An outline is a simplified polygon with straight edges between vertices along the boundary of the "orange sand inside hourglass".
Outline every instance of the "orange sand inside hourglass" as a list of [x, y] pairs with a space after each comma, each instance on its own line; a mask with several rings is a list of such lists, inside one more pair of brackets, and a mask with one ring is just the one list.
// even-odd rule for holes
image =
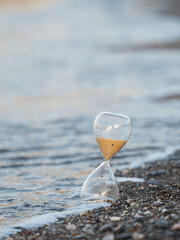
[[108, 160], [123, 147], [126, 143], [126, 141], [120, 140], [106, 139], [108, 138], [97, 137], [99, 138], [96, 138], [97, 143], [106, 161]]

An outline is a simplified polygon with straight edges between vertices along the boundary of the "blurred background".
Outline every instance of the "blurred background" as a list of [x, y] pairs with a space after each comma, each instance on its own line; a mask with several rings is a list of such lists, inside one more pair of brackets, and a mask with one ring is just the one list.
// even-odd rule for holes
[[132, 119], [133, 125], [132, 135], [128, 143], [121, 152], [112, 159], [111, 164], [113, 170], [135, 167], [146, 162], [165, 158], [179, 148], [180, 142], [180, 20], [180, 2], [173, 0], [44, 0], [0, 0], [0, 226], [5, 228], [10, 225], [19, 223], [35, 215], [58, 211], [76, 205], [80, 200], [79, 194], [83, 183], [88, 174], [99, 164], [103, 161], [93, 136], [93, 120], [99, 112], [108, 111], [127, 114]]

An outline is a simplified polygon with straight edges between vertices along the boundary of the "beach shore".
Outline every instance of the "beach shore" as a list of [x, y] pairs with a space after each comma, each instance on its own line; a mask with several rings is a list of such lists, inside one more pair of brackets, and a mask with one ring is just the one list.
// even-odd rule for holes
[[[136, 169], [128, 169], [116, 172], [116, 177], [134, 177], [144, 179], [144, 182], [133, 182], [129, 181], [119, 183], [119, 187], [120, 193], [118, 201], [109, 207], [97, 209], [91, 211], [87, 211], [80, 214], [59, 219], [54, 223], [30, 230], [24, 229], [20, 232], [3, 239], [7, 240], [18, 239], [18, 240], [25, 239], [74, 239], [91, 239], [114, 240], [119, 239], [146, 240], [176, 240], [180, 239], [180, 151], [178, 151], [166, 159], [146, 164]], [[129, 46], [114, 46], [109, 49], [117, 53], [123, 51], [162, 50], [169, 50], [179, 51], [180, 47], [180, 39], [175, 39], [174, 41], [168, 42]], [[166, 10], [161, 11], [164, 14], [169, 14], [179, 18], [180, 14], [179, 2], [175, 0], [171, 0]], [[175, 95], [169, 95], [157, 101], [180, 100], [180, 94], [178, 93]], [[1, 7], [5, 6], [14, 5], [14, 1], [10, 0], [5, 4], [0, 0]], [[18, 0], [17, 5], [21, 5], [24, 1]]]
[[109, 207], [97, 209], [90, 211], [84, 212], [78, 215], [66, 217], [65, 219], [59, 219], [58, 222], [38, 228], [34, 230], [25, 230], [10, 237], [5, 238], [6, 240], [17, 239], [99, 239], [107, 240], [120, 239], [127, 239], [140, 240], [144, 239], [153, 240], [176, 240], [180, 239], [180, 151], [178, 151], [167, 159], [150, 163], [138, 168], [120, 171], [116, 171], [116, 176], [123, 177], [130, 177], [143, 178], [145, 182], [123, 182], [119, 183], [120, 195], [118, 201]]

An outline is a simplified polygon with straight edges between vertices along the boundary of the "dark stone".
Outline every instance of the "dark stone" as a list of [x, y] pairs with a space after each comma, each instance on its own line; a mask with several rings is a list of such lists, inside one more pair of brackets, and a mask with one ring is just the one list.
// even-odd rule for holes
[[157, 239], [154, 233], [150, 233], [148, 237], [150, 237], [147, 239], [152, 240], [156, 240]]
[[118, 240], [124, 239], [128, 239], [132, 237], [132, 234], [130, 233], [123, 233], [118, 235], [117, 235], [115, 239]]
[[143, 222], [144, 221], [144, 217], [142, 216], [137, 216], [139, 217], [135, 217], [132, 222], [132, 224], [139, 222]]
[[119, 225], [116, 229], [115, 232], [120, 233], [120, 232], [124, 232], [126, 229], [126, 225], [125, 224], [121, 224], [123, 225]]
[[173, 209], [171, 208], [175, 209], [174, 206], [175, 208], [174, 204], [175, 205], [174, 203], [170, 203], [165, 206], [167, 210], [168, 209]]
[[104, 232], [112, 229], [113, 225], [114, 224], [107, 224], [103, 225], [100, 229], [100, 232]]
[[65, 229], [65, 224], [59, 223], [58, 222], [58, 227], [61, 229]]
[[153, 204], [153, 206], [160, 206], [164, 204], [163, 202], [159, 201], [155, 201]]
[[71, 236], [68, 234], [65, 235], [66, 238], [70, 238]]
[[156, 226], [162, 229], [166, 229], [169, 228], [169, 224], [167, 220], [163, 219], [162, 220], [158, 220], [155, 224]]
[[86, 236], [82, 234], [78, 235], [77, 235], [72, 238], [74, 239], [86, 239]]
[[148, 174], [151, 176], [158, 176], [165, 173], [165, 170], [158, 170], [160, 171], [155, 171]]
[[157, 181], [153, 180], [149, 180], [148, 183], [149, 186], [152, 187], [158, 187], [159, 185]]

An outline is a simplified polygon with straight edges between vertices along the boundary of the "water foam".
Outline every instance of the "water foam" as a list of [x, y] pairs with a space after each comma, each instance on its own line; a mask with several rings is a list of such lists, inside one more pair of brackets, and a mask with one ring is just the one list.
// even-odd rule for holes
[[0, 239], [1, 239], [8, 236], [8, 235], [17, 233], [18, 232], [22, 231], [22, 229], [36, 229], [46, 224], [49, 224], [58, 221], [58, 218], [64, 218], [70, 215], [76, 215], [88, 210], [91, 211], [98, 208], [110, 206], [110, 203], [104, 202], [99, 202], [97, 203], [82, 203], [77, 206], [67, 209], [62, 212], [56, 212], [44, 214], [43, 215], [35, 216], [26, 220], [21, 223], [7, 227], [0, 228]]
[[148, 154], [146, 156], [145, 155], [143, 160], [141, 156], [139, 159], [140, 160], [133, 161], [127, 165], [122, 166], [118, 169], [120, 170], [130, 168], [136, 168], [141, 166], [144, 165], [144, 164], [149, 162], [160, 161], [165, 159], [176, 152], [176, 151], [180, 149], [180, 147], [179, 146], [175, 146], [173, 147], [169, 147], [161, 151]]
[[[64, 218], [67, 216], [72, 215], [76, 215], [88, 210], [90, 211], [94, 209], [96, 209], [102, 207], [110, 206], [110, 203], [103, 202], [99, 202], [97, 203], [81, 203], [78, 205], [74, 207], [65, 210], [61, 212], [57, 212], [49, 213], [37, 216], [35, 216], [26, 220], [21, 223], [7, 227], [0, 228], [0, 239], [6, 237], [11, 234], [14, 234], [21, 231], [23, 228], [26, 229], [31, 229], [43, 226], [43, 225], [52, 223], [58, 221], [58, 218]], [[172, 154], [179, 150], [179, 146], [174, 146], [176, 147], [169, 147], [160, 152], [157, 152], [149, 154], [142, 161], [141, 157], [138, 161], [130, 163], [128, 166], [128, 168], [136, 168], [141, 166], [146, 163], [155, 161], [159, 160], [163, 160]], [[127, 178], [117, 177], [118, 182], [128, 181], [139, 182], [143, 182], [144, 180], [145, 179], [137, 178]], [[123, 167], [121, 167], [121, 170], [127, 168], [127, 165]]]
[[144, 179], [143, 178], [129, 177], [116, 177], [117, 182], [125, 182], [129, 181], [139, 183], [140, 182], [144, 182]]

